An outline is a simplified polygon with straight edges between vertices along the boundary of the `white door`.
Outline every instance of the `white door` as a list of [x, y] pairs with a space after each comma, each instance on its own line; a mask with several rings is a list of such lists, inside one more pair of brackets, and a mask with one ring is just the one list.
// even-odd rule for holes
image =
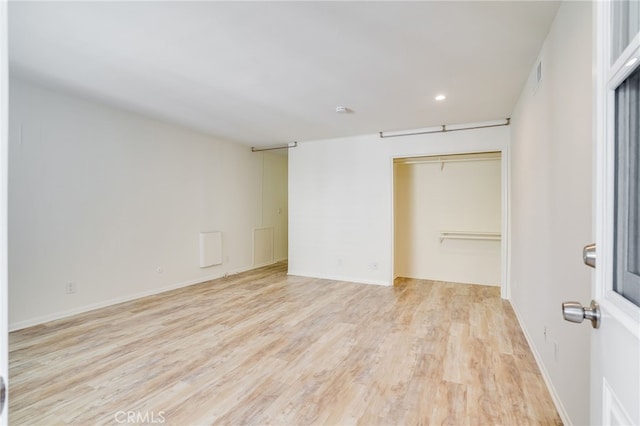
[[8, 311], [7, 288], [7, 200], [8, 194], [7, 187], [8, 165], [7, 161], [8, 155], [8, 60], [7, 37], [7, 1], [0, 0], [0, 425], [6, 425], [8, 421], [4, 384], [8, 376]]
[[595, 95], [596, 175], [595, 192], [596, 242], [597, 264], [595, 270], [593, 297], [600, 307], [601, 320], [599, 328], [592, 330], [591, 363], [591, 424], [640, 425], [640, 66], [640, 0], [594, 2], [596, 41], [596, 91]]

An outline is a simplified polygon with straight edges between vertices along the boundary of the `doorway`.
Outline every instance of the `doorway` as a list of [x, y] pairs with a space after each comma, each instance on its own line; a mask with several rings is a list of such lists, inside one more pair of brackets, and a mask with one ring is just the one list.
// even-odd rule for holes
[[502, 286], [504, 298], [505, 246], [502, 241], [504, 224], [504, 168], [502, 162], [502, 151], [402, 158], [394, 158], [394, 278], [401, 277], [484, 285]]

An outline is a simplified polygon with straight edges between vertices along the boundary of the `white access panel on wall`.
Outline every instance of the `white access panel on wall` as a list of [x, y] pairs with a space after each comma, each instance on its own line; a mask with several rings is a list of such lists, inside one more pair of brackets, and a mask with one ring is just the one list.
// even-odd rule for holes
[[261, 266], [271, 264], [274, 260], [274, 227], [264, 227], [262, 228], [254, 228], [253, 233], [253, 262], [254, 266]]
[[204, 232], [200, 233], [200, 268], [208, 267], [222, 264], [222, 232], [216, 231], [214, 232]]

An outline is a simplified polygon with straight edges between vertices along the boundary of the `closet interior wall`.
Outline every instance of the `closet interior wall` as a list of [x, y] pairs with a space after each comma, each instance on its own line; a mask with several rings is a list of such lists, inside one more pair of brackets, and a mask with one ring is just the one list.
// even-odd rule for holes
[[500, 231], [502, 227], [501, 192], [501, 163], [500, 152], [449, 156], [396, 159], [394, 163], [394, 227], [394, 269], [396, 277], [403, 277], [475, 284], [499, 286], [501, 279], [501, 239]]

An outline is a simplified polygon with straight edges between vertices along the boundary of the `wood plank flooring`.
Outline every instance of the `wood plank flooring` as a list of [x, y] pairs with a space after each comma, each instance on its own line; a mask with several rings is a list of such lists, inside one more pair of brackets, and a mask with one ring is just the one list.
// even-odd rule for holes
[[160, 423], [174, 425], [230, 424], [272, 425], [343, 424], [382, 425], [555, 425], [561, 422], [509, 303], [500, 299], [498, 288], [399, 278], [393, 288], [288, 276], [286, 263], [277, 265], [145, 298], [11, 333], [10, 338], [10, 395], [9, 418], [11, 425]]

